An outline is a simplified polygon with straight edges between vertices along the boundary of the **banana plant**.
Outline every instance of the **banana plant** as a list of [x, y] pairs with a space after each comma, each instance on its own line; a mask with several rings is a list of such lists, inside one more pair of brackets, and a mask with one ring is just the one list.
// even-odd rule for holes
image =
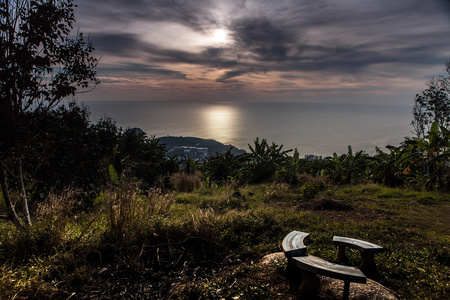
[[325, 173], [331, 181], [332, 181], [336, 184], [347, 184], [364, 179], [365, 171], [367, 163], [365, 159], [366, 156], [362, 150], [353, 155], [352, 147], [348, 145], [348, 153], [346, 154], [338, 155], [334, 152], [332, 157], [329, 157], [325, 165]]
[[205, 176], [209, 178], [219, 184], [227, 183], [240, 178], [242, 173], [242, 169], [244, 165], [245, 161], [245, 157], [242, 155], [234, 155], [232, 152], [232, 147], [230, 147], [224, 154], [216, 153], [216, 157], [211, 157], [206, 161], [204, 166], [205, 170]]
[[250, 153], [245, 156], [248, 160], [248, 165], [250, 173], [250, 180], [253, 182], [260, 182], [264, 181], [269, 180], [275, 175], [277, 171], [281, 169], [286, 162], [288, 158], [287, 154], [293, 150], [291, 149], [286, 151], [282, 150], [283, 145], [278, 146], [273, 142], [270, 146], [265, 138], [260, 143], [259, 138], [256, 138], [254, 142], [254, 148], [249, 144]]
[[287, 158], [285, 163], [282, 167], [280, 171], [277, 172], [277, 175], [281, 176], [285, 181], [289, 183], [293, 183], [293, 184], [298, 182], [298, 177], [297, 175], [301, 173], [302, 169], [302, 161], [300, 157], [299, 153], [296, 147], [292, 156]]
[[408, 167], [417, 157], [417, 153], [413, 152], [411, 147], [405, 147], [401, 146], [397, 147], [390, 145], [385, 146], [389, 151], [389, 153], [385, 153], [380, 148], [376, 148], [377, 155], [373, 156], [368, 159], [372, 161], [371, 166], [371, 171], [370, 175], [375, 182], [382, 183], [390, 187], [400, 186], [404, 184], [409, 171]]
[[450, 174], [449, 176], [450, 168], [449, 161], [450, 155], [450, 130], [444, 127], [439, 127], [437, 122], [434, 122], [425, 138], [416, 138], [406, 141], [405, 143], [413, 147], [417, 154], [417, 158], [408, 166], [409, 170], [413, 170], [412, 174], [414, 176], [412, 181], [424, 183], [427, 188], [430, 189], [436, 188], [441, 189], [450, 188]]

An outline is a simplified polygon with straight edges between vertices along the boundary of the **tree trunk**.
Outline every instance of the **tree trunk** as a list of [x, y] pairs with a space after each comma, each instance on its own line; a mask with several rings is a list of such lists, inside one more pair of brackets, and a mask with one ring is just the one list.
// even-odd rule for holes
[[2, 162], [0, 160], [0, 183], [4, 200], [7, 208], [8, 214], [6, 217], [6, 219], [10, 220], [17, 228], [22, 229], [25, 227], [23, 225], [15, 210], [14, 204], [13, 206], [10, 196], [7, 183], [6, 172]]
[[29, 226], [33, 225], [32, 224], [28, 207], [28, 203], [26, 191], [24, 182], [23, 178], [22, 163], [20, 159], [19, 158], [18, 166], [18, 170], [19, 176], [18, 181], [19, 179], [20, 192], [22, 203], [23, 214], [24, 222]]

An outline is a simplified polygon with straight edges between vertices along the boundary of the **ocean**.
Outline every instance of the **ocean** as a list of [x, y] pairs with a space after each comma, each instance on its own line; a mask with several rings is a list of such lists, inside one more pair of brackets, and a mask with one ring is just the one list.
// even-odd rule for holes
[[84, 101], [91, 113], [91, 122], [97, 122], [100, 118], [109, 117], [115, 120], [117, 125], [124, 129], [136, 127], [140, 128], [149, 136], [189, 136], [216, 140], [225, 144], [230, 144], [248, 151], [248, 144], [252, 145], [256, 138], [265, 139], [270, 143], [282, 145], [284, 150], [297, 148], [301, 155], [313, 154], [323, 156], [346, 153], [349, 145], [356, 151], [363, 150], [370, 154], [375, 154], [375, 147], [379, 147], [384, 151], [387, 144], [397, 146], [407, 136], [411, 136], [412, 107], [406, 106], [305, 103], [281, 103], [253, 102], [237, 103], [233, 102], [223, 103], [196, 103], [165, 101]]

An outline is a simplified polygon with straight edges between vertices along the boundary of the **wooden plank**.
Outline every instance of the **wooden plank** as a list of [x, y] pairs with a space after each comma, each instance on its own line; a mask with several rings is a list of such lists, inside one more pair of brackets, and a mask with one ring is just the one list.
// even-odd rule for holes
[[347, 281], [362, 283], [366, 283], [367, 279], [365, 275], [357, 268], [354, 267], [341, 265], [329, 262], [322, 259], [314, 256], [309, 255], [307, 256], [292, 257], [292, 262], [298, 267], [303, 270], [313, 273]]
[[302, 232], [298, 231], [291, 231], [283, 240], [282, 245], [283, 251], [286, 257], [289, 258], [297, 256], [301, 256], [306, 255], [307, 251], [306, 245], [305, 244], [309, 239], [309, 234], [307, 233]]
[[358, 250], [363, 252], [372, 253], [378, 253], [384, 251], [384, 248], [378, 245], [368, 242], [362, 240], [344, 237], [338, 236], [334, 236], [333, 239], [333, 243], [336, 245], [340, 246], [344, 246]]

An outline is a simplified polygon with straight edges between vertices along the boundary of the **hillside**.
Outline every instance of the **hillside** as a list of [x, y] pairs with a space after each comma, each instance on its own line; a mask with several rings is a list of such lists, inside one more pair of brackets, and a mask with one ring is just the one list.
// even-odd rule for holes
[[[370, 276], [371, 284], [358, 286], [352, 282], [351, 292], [370, 292], [374, 282], [393, 291], [399, 299], [448, 299], [449, 253], [448, 244], [450, 196], [447, 192], [420, 191], [406, 188], [389, 188], [374, 184], [339, 187], [330, 186], [314, 196], [305, 194], [306, 188], [321, 183], [321, 178], [303, 177], [304, 185], [294, 186], [277, 183], [257, 185], [203, 187], [192, 192], [176, 192], [161, 195], [156, 189], [147, 196], [129, 189], [118, 195], [117, 191], [106, 192], [96, 200], [96, 207], [82, 213], [73, 214], [70, 198], [55, 197], [49, 205], [40, 206], [36, 216], [36, 225], [27, 232], [17, 231], [11, 223], [0, 222], [0, 299], [241, 299], [298, 299], [298, 291], [290, 288], [290, 282], [285, 273], [286, 261], [283, 255], [268, 265], [258, 263], [268, 254], [280, 252], [282, 238], [292, 230], [307, 232], [311, 237], [307, 252], [331, 262], [335, 261], [337, 253], [331, 238], [336, 235], [361, 239], [381, 245], [386, 251], [375, 256], [378, 272]], [[341, 289], [334, 294], [329, 292], [330, 284], [324, 284], [316, 299], [333, 300], [342, 298]], [[348, 253], [351, 266], [359, 266], [359, 254], [353, 249]], [[370, 297], [350, 297], [354, 299], [389, 299], [377, 294]], [[118, 203], [122, 205], [124, 214], [111, 213]], [[336, 281], [336, 287], [342, 289], [343, 281]]]
[[217, 152], [222, 154], [232, 147], [232, 153], [235, 155], [243, 154], [247, 151], [239, 149], [232, 145], [226, 145], [212, 139], [205, 139], [194, 137], [185, 137], [166, 136], [162, 137], [159, 137], [160, 143], [166, 145], [167, 152], [176, 147], [180, 147], [184, 146], [189, 147], [208, 148], [208, 156], [215, 156]]

